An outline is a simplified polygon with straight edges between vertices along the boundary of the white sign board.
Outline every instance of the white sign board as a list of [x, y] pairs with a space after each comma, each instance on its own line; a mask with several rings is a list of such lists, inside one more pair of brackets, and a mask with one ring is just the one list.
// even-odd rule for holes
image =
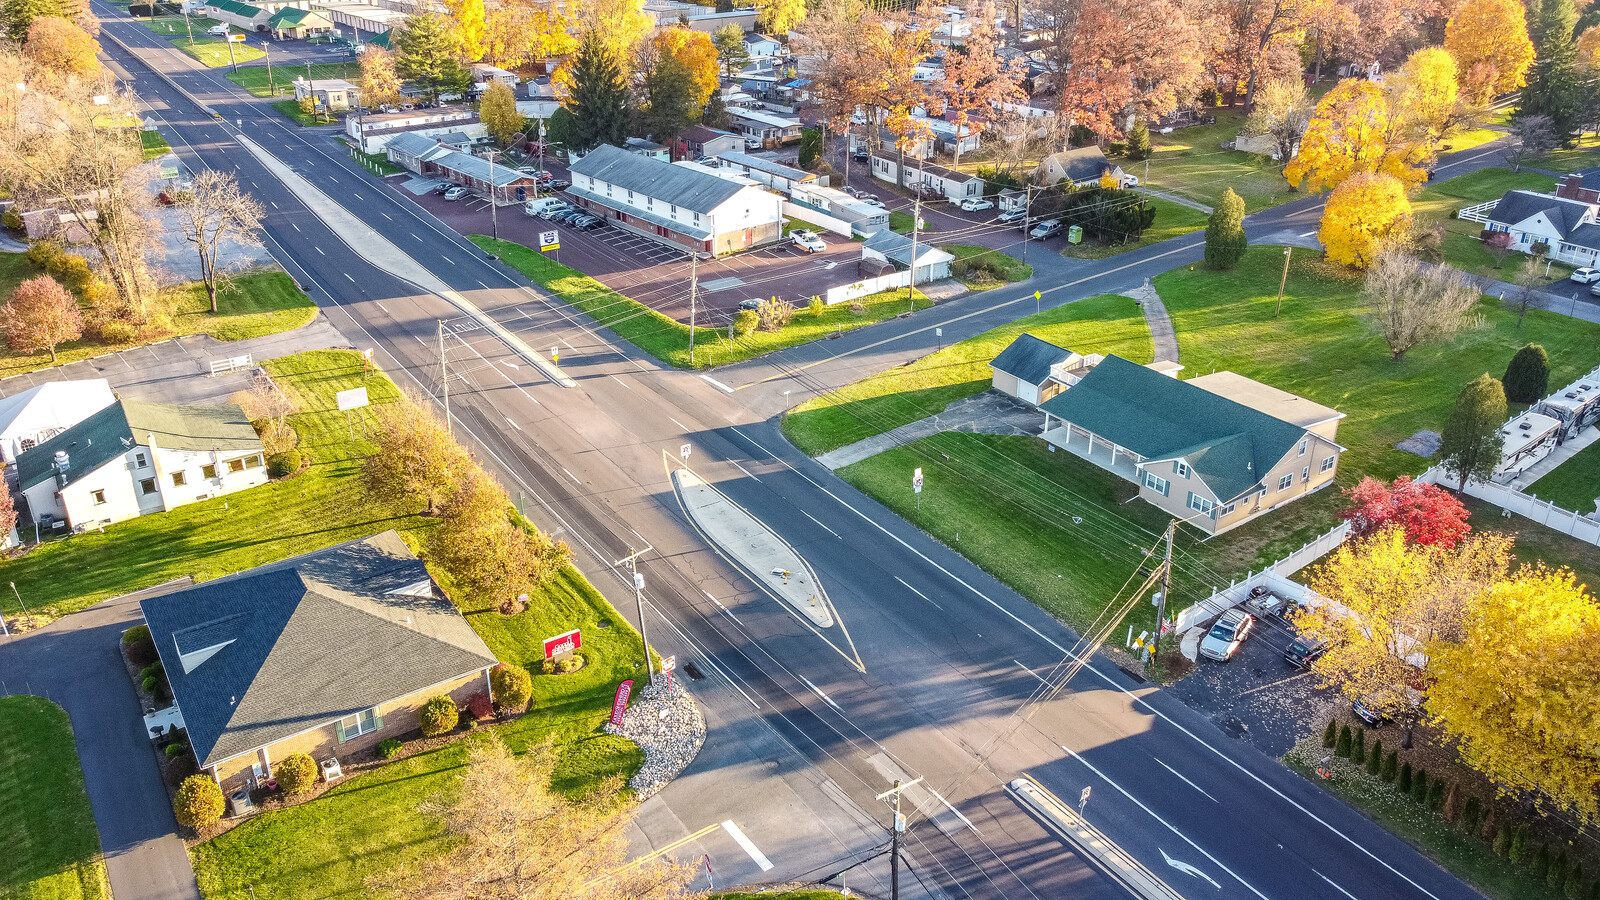
[[552, 230], [540, 232], [539, 238], [541, 252], [559, 248], [559, 235], [557, 231]]
[[914, 472], [913, 479], [913, 487], [915, 493], [921, 493], [923, 486], [923, 474], [922, 470], [919, 466]]
[[675, 656], [667, 656], [662, 658], [661, 663], [661, 671], [665, 673], [669, 673], [675, 670]]
[[682, 460], [687, 461], [691, 454], [692, 448], [689, 443], [685, 443], [680, 446], [680, 456]]
[[369, 404], [366, 386], [338, 392], [336, 396], [338, 411], [346, 411], [367, 406]]

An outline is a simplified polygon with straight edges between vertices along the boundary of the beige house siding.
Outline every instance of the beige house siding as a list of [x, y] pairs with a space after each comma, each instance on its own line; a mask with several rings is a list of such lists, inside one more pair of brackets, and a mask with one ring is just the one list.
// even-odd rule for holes
[[[1298, 443], [1269, 471], [1262, 482], [1266, 488], [1237, 500], [1232, 511], [1224, 515], [1219, 508], [1226, 505], [1191, 471], [1188, 477], [1179, 477], [1168, 461], [1153, 462], [1145, 470], [1170, 484], [1166, 496], [1151, 488], [1142, 479], [1139, 484], [1139, 498], [1196, 527], [1218, 535], [1259, 515], [1320, 489], [1333, 481], [1337, 473], [1339, 448], [1332, 440], [1333, 435], [1320, 432], [1336, 432], [1337, 420], [1316, 426], [1315, 432], [1306, 432], [1306, 452], [1301, 455]], [[1214, 519], [1198, 515], [1187, 505], [1190, 492], [1219, 504], [1218, 516]], [[1292, 476], [1289, 487], [1280, 490], [1279, 485], [1284, 476]], [[1330, 456], [1334, 462], [1325, 472], [1322, 467]]]
[[1014, 375], [994, 369], [992, 383], [993, 388], [1009, 396], [1019, 397], [1019, 385], [1018, 380]]
[[353, 754], [368, 750], [387, 738], [396, 737], [416, 729], [419, 723], [419, 710], [428, 700], [441, 694], [449, 694], [461, 709], [475, 693], [490, 691], [486, 670], [471, 673], [380, 705], [378, 709], [383, 721], [383, 726], [370, 733], [341, 742], [336, 741], [336, 730], [333, 722], [220, 762], [209, 770], [227, 794], [248, 786], [253, 764], [259, 761], [268, 772], [282, 759], [294, 753], [305, 753], [318, 762], [331, 757], [346, 758]]

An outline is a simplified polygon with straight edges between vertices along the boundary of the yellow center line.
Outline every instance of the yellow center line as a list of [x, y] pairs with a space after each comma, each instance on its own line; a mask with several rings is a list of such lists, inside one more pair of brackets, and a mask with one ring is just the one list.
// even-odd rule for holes
[[699, 839], [720, 828], [720, 823], [706, 826], [700, 830], [671, 843], [651, 853], [630, 862], [616, 870], [620, 873], [642, 865], [652, 860], [669, 853], [687, 844]]

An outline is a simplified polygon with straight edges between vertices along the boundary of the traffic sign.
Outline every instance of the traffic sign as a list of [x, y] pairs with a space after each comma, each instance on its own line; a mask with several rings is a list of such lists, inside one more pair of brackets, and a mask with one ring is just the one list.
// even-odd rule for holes
[[552, 230], [540, 232], [539, 237], [540, 247], [541, 251], [549, 251], [560, 247], [558, 231]]
[[683, 461], [687, 461], [691, 455], [692, 447], [690, 443], [685, 443], [680, 446], [680, 456]]
[[675, 656], [667, 656], [662, 658], [661, 665], [661, 669], [663, 673], [669, 673], [675, 670]]
[[914, 492], [920, 494], [923, 487], [923, 470], [919, 467], [915, 469], [912, 482], [913, 484]]

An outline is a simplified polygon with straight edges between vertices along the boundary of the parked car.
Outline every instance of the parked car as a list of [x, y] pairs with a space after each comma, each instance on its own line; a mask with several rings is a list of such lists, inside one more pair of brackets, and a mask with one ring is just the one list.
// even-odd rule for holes
[[453, 186], [444, 193], [444, 199], [448, 201], [455, 201], [467, 196], [469, 193], [468, 189], [462, 186]]
[[225, 36], [229, 34], [230, 27], [225, 24], [218, 24], [208, 27], [207, 34], [213, 36]]
[[959, 207], [962, 211], [971, 212], [991, 209], [995, 207], [995, 203], [990, 200], [982, 198], [969, 198], [960, 201]]
[[858, 200], [863, 203], [880, 209], [885, 208], [884, 203], [878, 198], [872, 195], [858, 196]]
[[750, 298], [740, 302], [739, 307], [740, 311], [747, 310], [759, 310], [762, 305], [766, 301], [761, 298]]
[[540, 217], [548, 220], [554, 218], [559, 215], [572, 212], [575, 208], [563, 201], [556, 200], [553, 204], [546, 206], [543, 212], [540, 213]]
[[1133, 188], [1139, 185], [1139, 178], [1134, 175], [1125, 173], [1121, 176], [1120, 183], [1120, 187], [1125, 188]]
[[563, 191], [571, 186], [570, 182], [564, 179], [554, 179], [542, 186], [549, 191]]
[[588, 215], [577, 223], [576, 226], [585, 231], [593, 230], [598, 228], [605, 227], [609, 224], [606, 218], [592, 215]]
[[796, 246], [808, 253], [816, 253], [823, 252], [827, 249], [824, 241], [814, 232], [807, 230], [797, 230], [790, 233]]
[[747, 150], [760, 149], [764, 146], [762, 139], [758, 137], [752, 137], [748, 136], [744, 138], [744, 145]]
[[550, 220], [558, 224], [569, 224], [582, 217], [589, 214], [583, 210], [570, 208], [554, 214]]
[[431, 193], [436, 194], [444, 194], [454, 187], [450, 182], [440, 181], [435, 184], [430, 190]]
[[1222, 662], [1228, 662], [1252, 631], [1255, 621], [1254, 617], [1240, 609], [1235, 608], [1225, 611], [1200, 643], [1199, 650], [1200, 654], [1210, 659]]
[[1570, 276], [1570, 280], [1582, 284], [1593, 284], [1600, 280], [1600, 269], [1592, 267], [1583, 267], [1574, 271]]
[[1325, 642], [1316, 638], [1304, 636], [1297, 636], [1285, 650], [1284, 655], [1286, 662], [1298, 669], [1309, 669], [1312, 663], [1326, 652], [1327, 646]]
[[1062, 229], [1061, 221], [1057, 219], [1052, 219], [1041, 222], [1032, 229], [1029, 233], [1030, 237], [1037, 240], [1043, 240], [1058, 234]]
[[524, 202], [523, 208], [526, 215], [547, 218], [550, 212], [568, 206], [562, 201], [556, 198], [544, 197], [546, 198], [531, 199]]
[[[1381, 688], [1366, 695], [1352, 703], [1352, 711], [1355, 716], [1368, 726], [1376, 728], [1391, 721], [1389, 712], [1399, 705], [1396, 699], [1397, 691], [1392, 688]], [[1421, 706], [1422, 700], [1420, 692], [1413, 688], [1405, 687], [1406, 702], [1413, 707]]]
[[1595, 283], [1597, 284], [1591, 285], [1590, 291], [1591, 295], [1596, 296], [1600, 296], [1600, 283]]
[[868, 161], [870, 157], [869, 151], [864, 147], [858, 147], [851, 151], [854, 160], [864, 162]]
[[1027, 217], [1027, 210], [1012, 210], [1000, 214], [997, 218], [997, 222], [1004, 224], [1012, 224], [1024, 222]]

